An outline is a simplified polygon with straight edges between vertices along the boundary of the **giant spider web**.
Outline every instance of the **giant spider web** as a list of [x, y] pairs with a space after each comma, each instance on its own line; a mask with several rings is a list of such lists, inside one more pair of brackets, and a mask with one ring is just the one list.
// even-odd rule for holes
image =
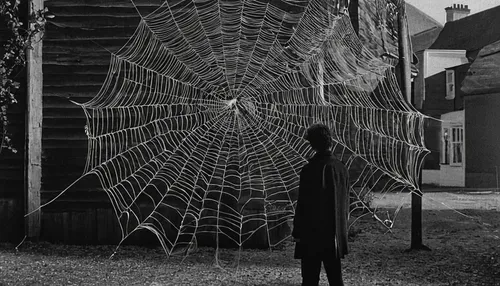
[[196, 243], [233, 247], [257, 246], [271, 248], [284, 241], [290, 234], [288, 223], [293, 217], [301, 168], [313, 154], [303, 137], [306, 128], [313, 123], [323, 122], [333, 130], [334, 153], [349, 167], [352, 185], [352, 213], [364, 207], [363, 197], [373, 191], [418, 190], [418, 169], [426, 152], [422, 132], [424, 116], [405, 102], [398, 87], [393, 69], [363, 46], [337, 2], [330, 0], [249, 0], [245, 1], [211, 0], [167, 0], [149, 15], [143, 15], [135, 32], [126, 45], [111, 56], [109, 72], [100, 92], [89, 102], [81, 104], [87, 118], [88, 154], [84, 175], [96, 175], [110, 199], [122, 230], [122, 241], [140, 228], [154, 232], [167, 254]]

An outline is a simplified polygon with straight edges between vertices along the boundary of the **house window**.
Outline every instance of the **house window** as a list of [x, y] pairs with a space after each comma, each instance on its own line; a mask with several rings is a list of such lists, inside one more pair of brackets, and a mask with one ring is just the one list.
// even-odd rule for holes
[[446, 70], [446, 98], [447, 100], [451, 100], [455, 98], [455, 71], [453, 70]]
[[452, 127], [451, 130], [451, 155], [451, 165], [460, 166], [461, 166], [463, 162], [464, 140], [464, 131], [462, 127]]
[[449, 148], [450, 144], [449, 139], [449, 128], [444, 128], [443, 130], [442, 145], [442, 149], [441, 164], [446, 164], [446, 165], [450, 164], [450, 157]]

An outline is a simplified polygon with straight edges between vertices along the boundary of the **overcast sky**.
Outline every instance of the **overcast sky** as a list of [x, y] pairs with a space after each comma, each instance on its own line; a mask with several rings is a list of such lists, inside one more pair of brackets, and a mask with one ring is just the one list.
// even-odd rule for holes
[[459, 4], [468, 5], [472, 15], [473, 14], [493, 7], [500, 5], [500, 0], [406, 0], [406, 2], [416, 7], [427, 14], [443, 24], [445, 23], [446, 14], [444, 9], [453, 5], [454, 4]]

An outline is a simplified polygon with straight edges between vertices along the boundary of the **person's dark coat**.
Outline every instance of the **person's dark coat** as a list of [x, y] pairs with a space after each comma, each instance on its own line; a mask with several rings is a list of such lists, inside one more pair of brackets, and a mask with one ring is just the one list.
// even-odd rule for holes
[[[348, 252], [347, 236], [348, 238], [347, 224], [349, 213], [349, 181], [347, 168], [329, 151], [316, 153], [303, 168], [300, 174], [300, 183], [299, 192], [293, 225], [292, 236], [300, 241], [296, 245], [294, 258], [301, 259], [308, 257], [328, 257], [337, 256], [343, 258]], [[334, 247], [337, 242], [338, 248]]]

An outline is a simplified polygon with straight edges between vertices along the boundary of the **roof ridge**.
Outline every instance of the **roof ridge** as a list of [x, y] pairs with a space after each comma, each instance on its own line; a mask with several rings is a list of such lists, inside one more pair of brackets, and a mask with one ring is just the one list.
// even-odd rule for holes
[[433, 27], [427, 30], [422, 31], [418, 33], [412, 35], [412, 37], [416, 37], [429, 32], [430, 31], [432, 31], [436, 29], [443, 28], [442, 26], [440, 27], [434, 26], [436, 27]]
[[472, 51], [480, 49], [496, 41], [500, 40], [500, 30], [497, 28], [500, 22], [500, 17], [498, 17], [500, 10], [500, 5], [496, 6], [457, 20], [446, 23], [443, 29], [438, 37], [430, 47], [430, 49], [464, 49], [468, 51]]
[[411, 6], [414, 9], [420, 12], [420, 14], [426, 18], [426, 19], [431, 21], [432, 23], [436, 24], [437, 27], [441, 27], [445, 26], [438, 21], [432, 17], [415, 6], [409, 3], [406, 3], [407, 6]]
[[491, 10], [499, 9], [500, 11], [500, 5], [498, 5], [482, 11], [472, 14], [457, 20], [445, 23], [445, 25], [449, 24], [450, 23], [459, 23], [469, 21], [473, 18], [483, 18], [480, 16], [482, 16], [491, 12]]

